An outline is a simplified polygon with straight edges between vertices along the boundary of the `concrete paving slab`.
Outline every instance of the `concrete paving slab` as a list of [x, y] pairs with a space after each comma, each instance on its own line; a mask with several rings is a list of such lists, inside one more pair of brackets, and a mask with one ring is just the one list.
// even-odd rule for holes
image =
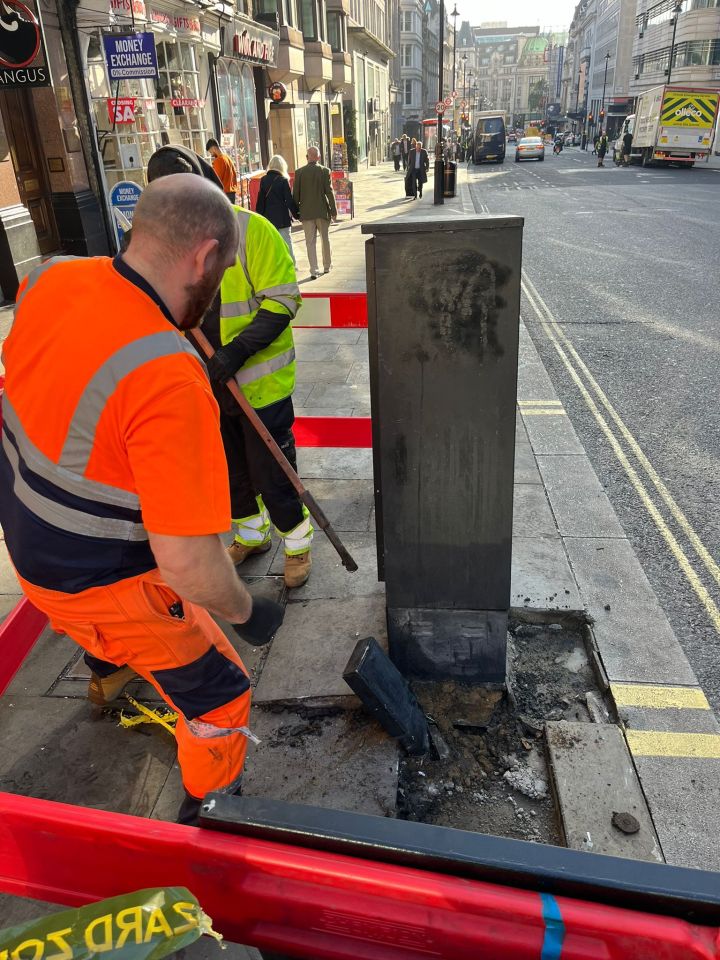
[[352, 366], [348, 379], [349, 383], [365, 384], [369, 383], [369, 379], [370, 373], [368, 360], [362, 361], [355, 361]]
[[372, 411], [370, 405], [360, 405], [353, 408], [352, 417], [361, 417], [366, 418], [371, 417]]
[[330, 383], [316, 383], [311, 392], [307, 401], [308, 405], [329, 406], [335, 405], [340, 406], [347, 406], [349, 402], [354, 406], [361, 404], [370, 404], [370, 390], [368, 382], [358, 383]]
[[349, 376], [354, 365], [352, 362], [324, 361], [308, 361], [298, 360], [296, 364], [296, 373], [297, 383], [303, 385], [313, 385], [326, 382], [345, 383]]
[[295, 404], [294, 406], [296, 417], [351, 417], [354, 409], [350, 406], [338, 408], [329, 407], [300, 406]]
[[361, 343], [353, 345], [342, 345], [337, 348], [337, 359], [342, 362], [346, 361], [357, 362], [362, 362], [369, 363], [368, 352], [368, 347], [366, 343]]
[[542, 484], [542, 480], [529, 442], [517, 441], [515, 449], [515, 463], [514, 484]]
[[[312, 493], [322, 507], [330, 522], [337, 532], [366, 532], [374, 530], [374, 490], [372, 480], [313, 480], [312, 485]], [[321, 533], [317, 533], [315, 543], [325, 536]]]
[[[352, 362], [352, 358], [339, 356], [338, 351], [342, 348], [337, 345], [330, 344], [326, 345], [319, 343], [309, 343], [296, 344], [296, 353], [298, 362], [315, 361], [328, 362], [326, 361], [337, 360], [341, 362]], [[344, 349], [355, 349], [352, 347], [345, 347]]]
[[[16, 594], [10, 594], [0, 595], [0, 624], [4, 620], [7, 615], [11, 612], [22, 598], [22, 594], [18, 593]], [[0, 551], [4, 549], [4, 545], [0, 545]]]
[[584, 607], [560, 539], [513, 537], [511, 596], [511, 606], [530, 609], [583, 611]]
[[44, 630], [6, 690], [6, 696], [43, 696], [49, 691], [71, 658], [77, 654], [78, 647], [68, 636], [57, 634], [49, 627]]
[[617, 539], [570, 539], [564, 541], [583, 601], [594, 620], [593, 632], [604, 667], [611, 682], [638, 682], [668, 684], [696, 684], [695, 676], [628, 541]]
[[16, 596], [21, 593], [21, 589], [3, 542], [3, 548], [0, 552], [0, 595], [7, 595]]
[[157, 725], [148, 725], [135, 729], [121, 729], [111, 717], [92, 722], [86, 703], [68, 699], [5, 696], [0, 701], [0, 790], [47, 799], [144, 816], [149, 815], [164, 784], [175, 757], [175, 739]]
[[513, 516], [513, 537], [517, 536], [537, 538], [542, 537], [558, 538], [558, 533], [554, 518], [542, 484], [515, 484], [514, 489]]
[[360, 329], [356, 328], [293, 327], [293, 335], [295, 342], [299, 349], [306, 344], [337, 345], [350, 345], [357, 344], [360, 339]]
[[625, 727], [631, 730], [637, 730], [688, 733], [701, 733], [716, 734], [720, 733], [720, 729], [714, 715], [711, 710], [688, 709], [652, 709], [622, 705], [615, 704], [619, 720]]
[[309, 479], [341, 480], [362, 479], [373, 480], [372, 450], [361, 448], [301, 448], [297, 450], [299, 472], [301, 477]]
[[[313, 599], [336, 599], [356, 597], [384, 596], [384, 584], [377, 581], [377, 559], [374, 533], [351, 533], [343, 534], [342, 540], [356, 561], [359, 569], [354, 572], [349, 572], [342, 566], [339, 556], [324, 535], [319, 533], [313, 541], [313, 570], [307, 584], [290, 592], [290, 600], [295, 601]], [[273, 573], [279, 573], [283, 562], [282, 558], [279, 554]]]
[[[662, 862], [663, 858], [650, 815], [622, 733], [616, 726], [559, 721], [546, 723], [546, 738], [551, 771], [567, 846], [572, 849], [639, 860]], [[640, 828], [636, 833], [626, 834], [613, 825], [612, 820], [615, 812], [631, 814], [638, 822]]]
[[583, 454], [566, 456], [538, 456], [537, 464], [555, 516], [560, 534], [567, 537], [594, 537], [625, 538], [625, 533], [587, 457]]
[[667, 863], [698, 869], [720, 871], [720, 818], [717, 813], [720, 808], [720, 760], [676, 757], [634, 757], [633, 759], [661, 841], [663, 853]]
[[250, 748], [243, 780], [243, 794], [249, 796], [266, 796], [281, 800], [380, 816], [395, 816], [398, 774], [398, 746], [374, 720], [355, 710], [315, 719], [306, 719], [291, 710], [279, 713], [256, 710], [252, 718], [253, 730], [262, 740], [259, 746]]
[[523, 412], [523, 420], [535, 456], [546, 455], [569, 454], [584, 455], [584, 450], [567, 415], [527, 415]]
[[342, 701], [351, 709], [358, 701], [343, 679], [343, 671], [359, 638], [373, 636], [385, 647], [387, 643], [386, 618], [384, 597], [355, 597], [339, 600], [314, 600], [288, 604], [285, 621], [274, 639], [269, 657], [261, 675], [254, 697], [256, 704], [314, 700], [329, 698]]
[[531, 354], [526, 341], [521, 339], [518, 373], [518, 401], [528, 400], [535, 401], [558, 399], [554, 387], [533, 345]]

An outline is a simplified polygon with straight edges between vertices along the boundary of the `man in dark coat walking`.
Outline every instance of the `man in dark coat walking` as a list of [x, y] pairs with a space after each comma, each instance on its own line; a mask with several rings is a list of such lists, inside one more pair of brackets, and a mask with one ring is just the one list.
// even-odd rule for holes
[[414, 199], [422, 198], [423, 185], [428, 181], [427, 172], [429, 168], [429, 159], [427, 150], [423, 148], [421, 143], [417, 142], [413, 150], [409, 152], [406, 181], [406, 194]]

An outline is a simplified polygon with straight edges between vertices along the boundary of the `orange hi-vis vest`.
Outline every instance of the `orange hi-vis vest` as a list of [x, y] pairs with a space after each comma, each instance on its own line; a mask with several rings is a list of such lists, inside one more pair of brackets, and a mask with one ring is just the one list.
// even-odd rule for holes
[[36, 586], [72, 594], [141, 574], [156, 567], [147, 532], [172, 535], [219, 533], [230, 525], [227, 470], [218, 428], [218, 413], [204, 368], [192, 347], [173, 325], [171, 316], [154, 290], [119, 258], [56, 258], [35, 269], [20, 287], [14, 324], [2, 352], [7, 375], [2, 403], [3, 428], [0, 455], [0, 520], [11, 559], [21, 578]]

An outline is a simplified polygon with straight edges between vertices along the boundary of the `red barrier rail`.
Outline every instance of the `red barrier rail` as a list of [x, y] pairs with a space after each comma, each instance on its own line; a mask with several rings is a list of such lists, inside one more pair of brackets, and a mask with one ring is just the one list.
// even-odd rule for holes
[[293, 430], [297, 447], [372, 448], [372, 432], [371, 419], [367, 417], [304, 417], [300, 416], [296, 418]]
[[4, 693], [47, 624], [47, 617], [31, 604], [27, 598], [22, 598], [0, 625], [0, 696]]
[[720, 930], [680, 920], [403, 867], [211, 831], [0, 793], [0, 892], [74, 906], [148, 886], [184, 885], [192, 891], [226, 939], [313, 960], [533, 960], [719, 960]]
[[293, 326], [302, 327], [363, 328], [368, 327], [367, 314], [367, 293], [306, 293], [302, 290], [303, 305], [297, 315], [297, 323]]

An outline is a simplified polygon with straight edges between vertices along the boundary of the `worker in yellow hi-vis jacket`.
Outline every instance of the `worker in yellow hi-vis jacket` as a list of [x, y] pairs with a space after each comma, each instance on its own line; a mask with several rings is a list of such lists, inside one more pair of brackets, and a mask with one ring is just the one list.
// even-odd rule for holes
[[[301, 303], [294, 266], [284, 240], [268, 219], [236, 205], [240, 237], [237, 262], [225, 272], [221, 285], [219, 310], [209, 312], [202, 327], [216, 351], [207, 368], [221, 402], [221, 429], [229, 470], [234, 539], [228, 550], [237, 567], [249, 557], [271, 549], [271, 522], [284, 541], [286, 585], [291, 589], [305, 584], [310, 573], [313, 529], [307, 509], [223, 384], [233, 377], [291, 464], [296, 469], [292, 395], [295, 383], [295, 352], [291, 323]], [[194, 153], [181, 147], [167, 146], [157, 151], [149, 161], [148, 180], [189, 169], [207, 177], [207, 168]]]

